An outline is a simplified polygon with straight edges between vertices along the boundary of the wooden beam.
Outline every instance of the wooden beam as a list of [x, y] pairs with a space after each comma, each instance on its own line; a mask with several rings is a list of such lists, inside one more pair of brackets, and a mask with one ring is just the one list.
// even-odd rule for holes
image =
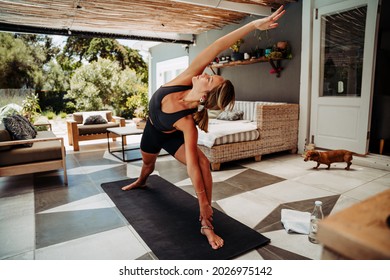
[[203, 6], [213, 8], [238, 12], [244, 13], [261, 16], [268, 16], [272, 14], [271, 7], [267, 7], [259, 5], [239, 3], [235, 2], [218, 0], [173, 0], [171, 1], [194, 5]]

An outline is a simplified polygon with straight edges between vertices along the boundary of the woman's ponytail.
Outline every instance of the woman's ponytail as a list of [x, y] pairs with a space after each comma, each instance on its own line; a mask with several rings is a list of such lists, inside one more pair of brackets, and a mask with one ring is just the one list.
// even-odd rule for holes
[[206, 108], [206, 106], [202, 106], [204, 107], [199, 109], [198, 110], [194, 115], [194, 118], [195, 122], [202, 131], [208, 132], [208, 111]]
[[235, 99], [235, 92], [234, 87], [229, 80], [225, 80], [225, 81], [210, 91], [208, 94], [204, 104], [198, 110], [194, 115], [195, 122], [202, 131], [208, 132], [208, 123], [209, 119], [208, 114], [208, 109], [217, 109], [224, 110], [228, 105], [231, 110], [233, 108]]

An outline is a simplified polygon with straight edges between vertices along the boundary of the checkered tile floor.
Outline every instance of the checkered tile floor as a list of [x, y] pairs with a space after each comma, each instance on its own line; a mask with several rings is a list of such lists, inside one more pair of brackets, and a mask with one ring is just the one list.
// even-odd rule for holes
[[[156, 258], [153, 253], [123, 217], [112, 202], [100, 187], [101, 183], [119, 180], [138, 176], [141, 166], [141, 161], [124, 163], [109, 154], [102, 143], [101, 149], [80, 152], [67, 154], [69, 187], [62, 186], [62, 172], [51, 172], [0, 178], [0, 259], [33, 259], [42, 260], [77, 259], [103, 259], [124, 260]], [[350, 171], [344, 170], [344, 164], [335, 164], [327, 171], [324, 167], [313, 171], [314, 162], [304, 162], [300, 155], [281, 153], [262, 157], [262, 162], [255, 162], [250, 159], [224, 164], [221, 171], [213, 172], [214, 185], [213, 190], [213, 206], [271, 239], [270, 244], [241, 256], [237, 259], [268, 259], [321, 259], [322, 246], [310, 243], [305, 235], [287, 233], [280, 221], [281, 209], [285, 208], [311, 212], [315, 200], [322, 200], [324, 204], [324, 214], [328, 215], [350, 206], [375, 194], [390, 188], [390, 171], [360, 166], [354, 163]], [[185, 167], [169, 156], [160, 156], [157, 161], [155, 173], [191, 194], [194, 194]]]

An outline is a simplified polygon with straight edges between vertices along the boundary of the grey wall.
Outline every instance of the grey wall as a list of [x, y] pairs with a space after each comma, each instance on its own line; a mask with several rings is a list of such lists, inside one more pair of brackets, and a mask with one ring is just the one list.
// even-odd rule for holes
[[151, 83], [149, 86], [151, 87], [151, 91], [152, 93], [156, 91], [156, 64], [159, 62], [175, 58], [189, 55], [185, 48], [186, 46], [181, 45], [179, 44], [163, 43], [151, 48], [150, 50], [151, 58], [151, 64], [150, 68], [151, 72], [150, 71], [151, 78], [150, 76]]
[[[299, 95], [301, 43], [301, 27], [302, 9], [301, 0], [296, 3], [290, 4], [286, 6], [286, 13], [279, 22], [279, 28], [265, 32], [256, 31], [249, 34], [244, 38], [245, 41], [241, 48], [240, 52], [249, 52], [256, 47], [265, 48], [272, 45], [278, 41], [288, 41], [292, 49], [293, 56], [292, 60], [282, 60], [282, 66], [284, 69], [278, 79], [275, 74], [269, 74], [272, 68], [268, 62], [224, 68], [221, 69], [221, 75], [226, 79], [230, 79], [235, 87], [237, 100], [263, 101], [273, 101], [299, 103]], [[189, 55], [191, 61], [199, 52], [216, 39], [241, 26], [255, 19], [255, 17], [250, 16], [239, 24], [227, 26], [221, 30], [213, 30], [196, 36], [196, 46], [190, 46], [187, 54], [185, 47], [177, 44], [161, 44], [151, 48], [152, 62], [152, 92], [155, 92], [155, 70], [157, 62], [166, 60], [186, 55]], [[220, 55], [230, 55], [232, 50], [227, 50]]]

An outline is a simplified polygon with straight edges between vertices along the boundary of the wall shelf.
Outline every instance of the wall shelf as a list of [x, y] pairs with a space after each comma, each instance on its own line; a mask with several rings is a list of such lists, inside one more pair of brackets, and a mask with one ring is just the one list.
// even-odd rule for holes
[[[220, 69], [222, 68], [238, 66], [243, 65], [247, 65], [257, 63], [269, 62], [271, 66], [273, 69], [273, 73], [276, 73], [277, 77], [280, 77], [280, 73], [283, 69], [281, 66], [281, 60], [284, 60], [282, 59], [271, 59], [263, 57], [259, 58], [255, 58], [246, 60], [232, 61], [231, 62], [214, 64], [209, 65], [209, 67], [213, 73], [219, 75], [220, 73]], [[216, 68], [217, 72], [217, 73], [215, 71]]]

